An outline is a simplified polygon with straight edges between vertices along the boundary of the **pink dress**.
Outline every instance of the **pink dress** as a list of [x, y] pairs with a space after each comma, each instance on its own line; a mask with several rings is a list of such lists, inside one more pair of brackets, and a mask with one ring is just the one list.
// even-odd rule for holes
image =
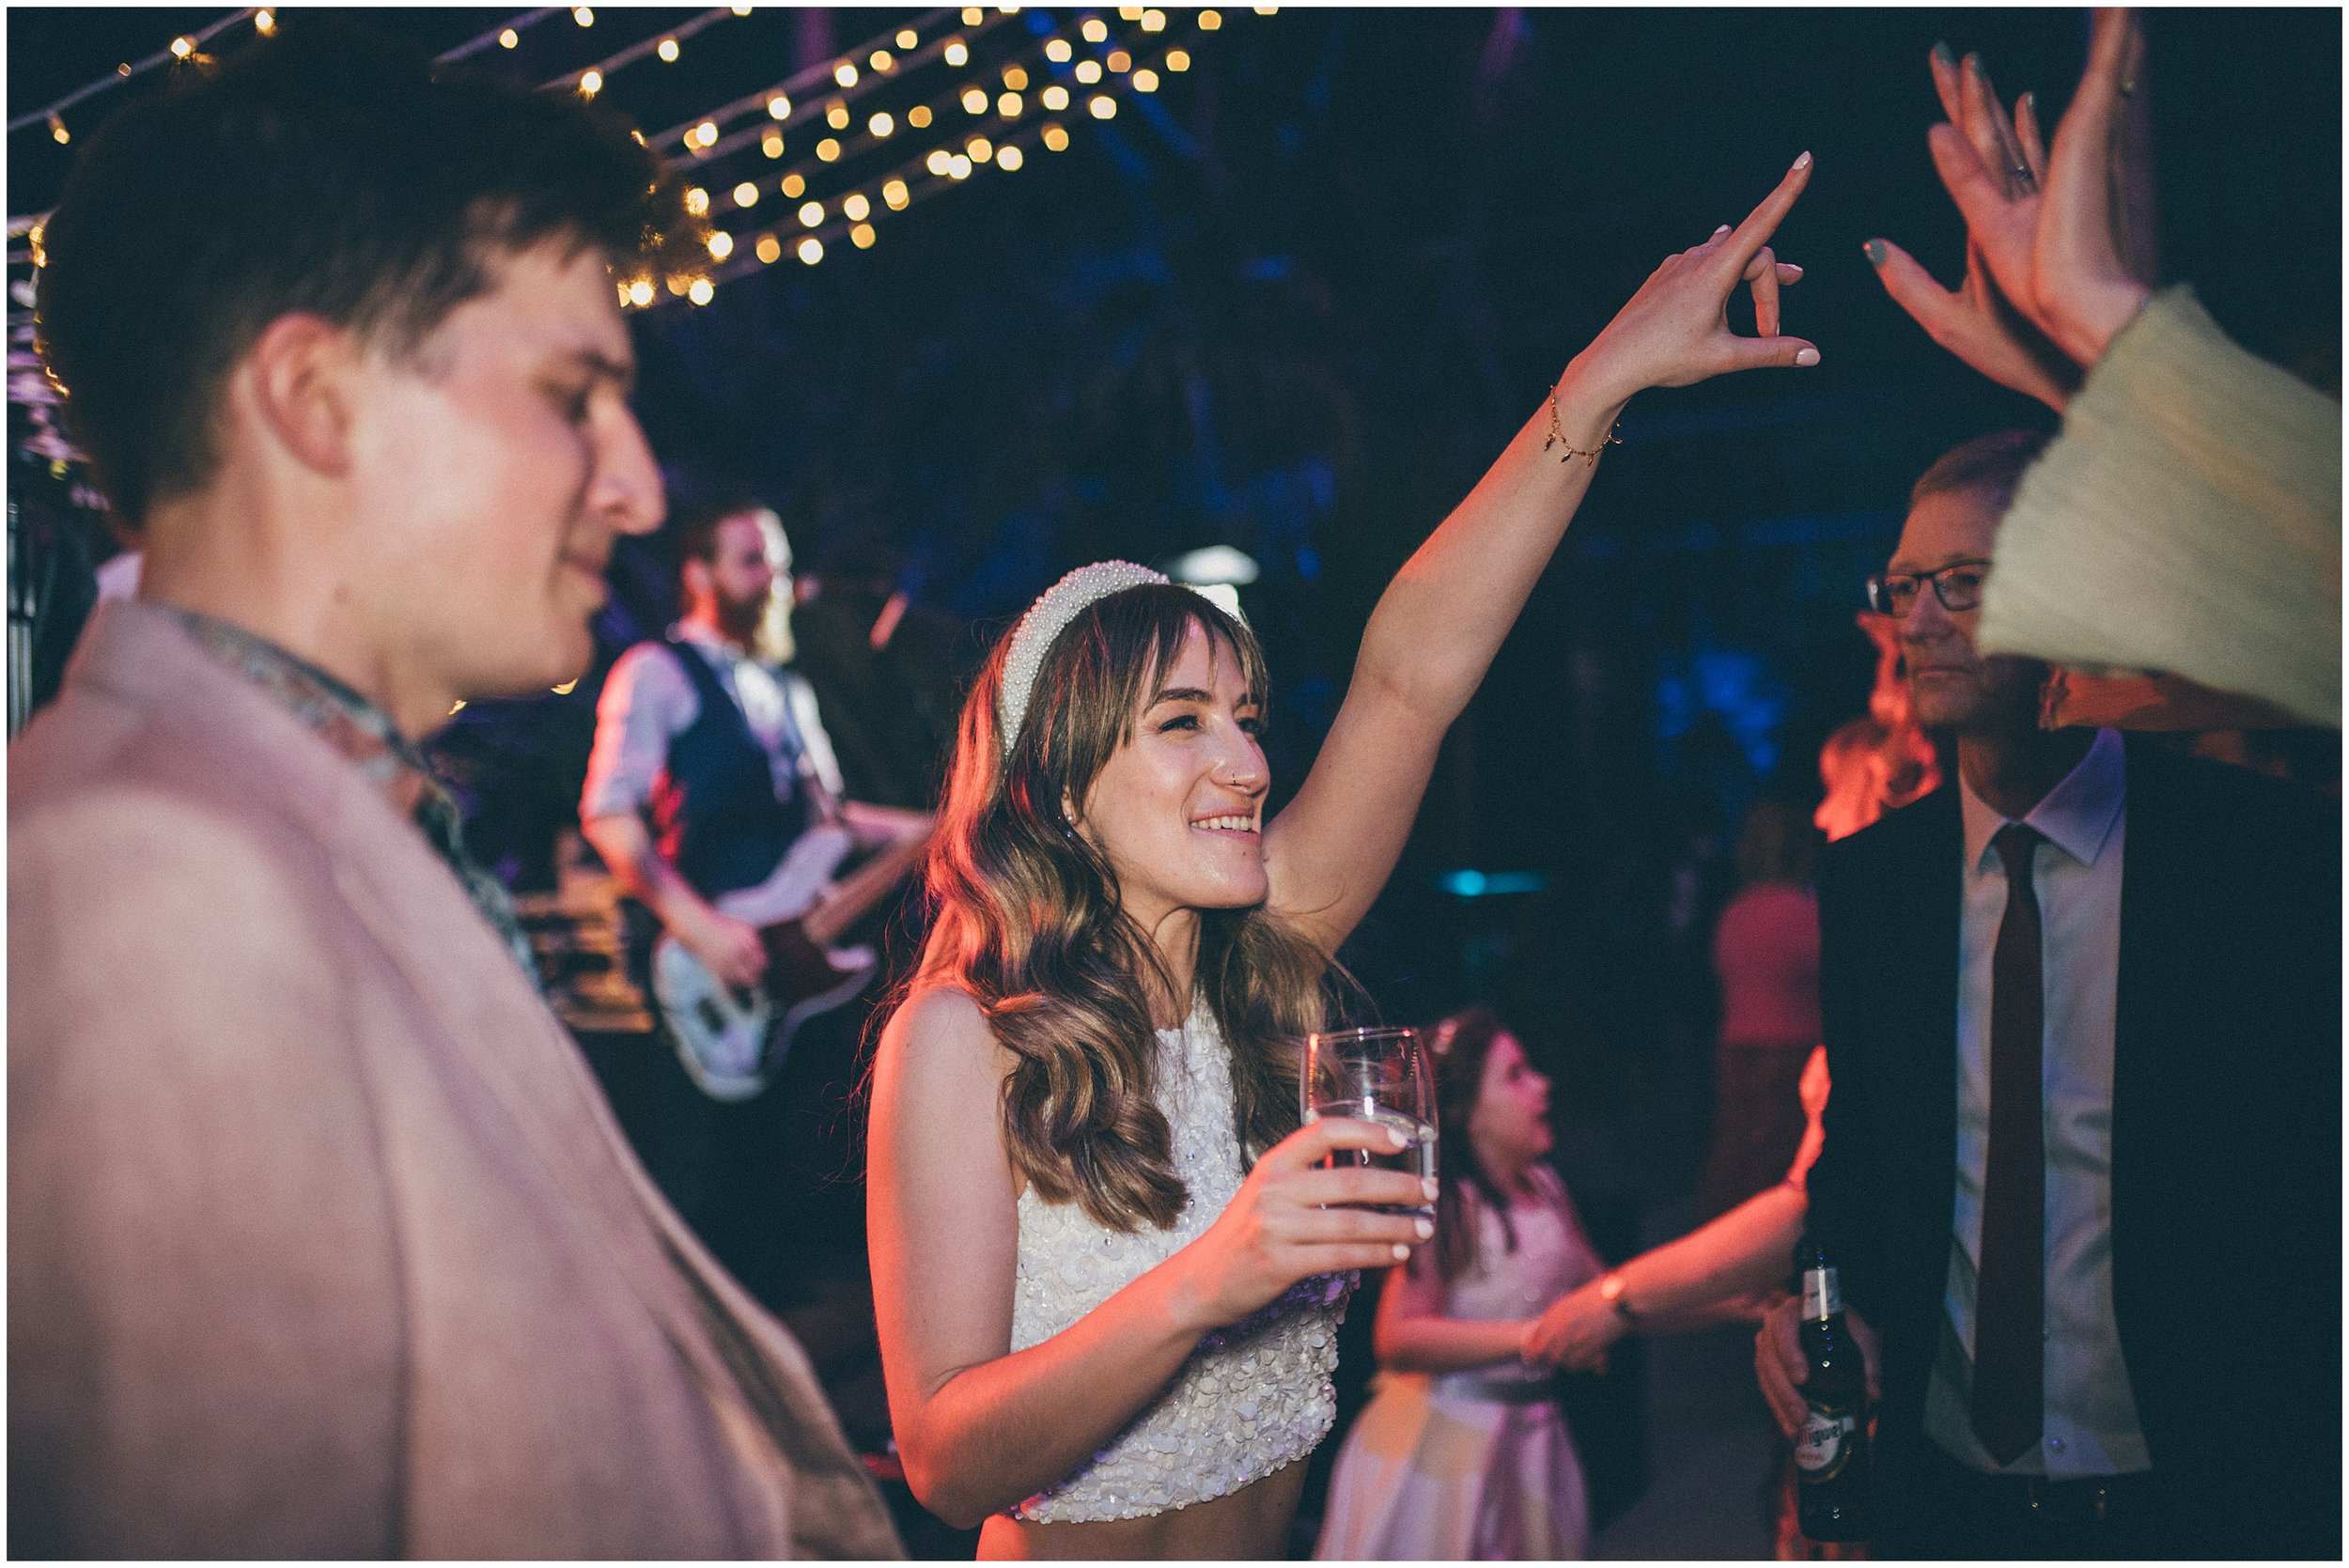
[[[1473, 1372], [1443, 1374], [1380, 1373], [1371, 1401], [1349, 1430], [1334, 1467], [1316, 1560], [1481, 1560], [1576, 1559], [1587, 1555], [1590, 1514], [1580, 1465], [1546, 1372], [1511, 1362]], [[1517, 1198], [1509, 1210], [1517, 1244], [1509, 1251], [1501, 1219], [1470, 1190], [1468, 1198], [1479, 1227], [1478, 1262], [1446, 1288], [1444, 1316], [1484, 1321], [1532, 1317], [1559, 1296], [1604, 1273], [1605, 1265], [1588, 1241], [1562, 1181], [1548, 1166], [1534, 1168], [1538, 1196]]]

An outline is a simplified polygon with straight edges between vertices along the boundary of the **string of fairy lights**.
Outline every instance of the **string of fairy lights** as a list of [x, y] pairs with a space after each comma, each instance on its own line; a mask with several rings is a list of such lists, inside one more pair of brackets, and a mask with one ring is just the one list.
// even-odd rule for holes
[[[1038, 149], [1058, 154], [1072, 146], [1071, 124], [1114, 119], [1122, 95], [1149, 95], [1191, 68], [1194, 37], [1222, 28], [1221, 10], [1124, 7], [1110, 14], [1078, 9], [1063, 21], [1016, 6], [941, 8], [874, 37], [857, 47], [650, 135], [636, 133], [687, 180], [688, 212], [708, 224], [707, 269], [621, 280], [622, 306], [640, 311], [676, 299], [706, 305], [720, 285], [791, 257], [812, 268], [841, 243], [867, 250], [879, 241], [879, 221], [967, 182], [984, 169], [1017, 173]], [[9, 123], [10, 132], [45, 121], [60, 145], [71, 140], [65, 114], [95, 94], [160, 66], [206, 60], [205, 45], [242, 22], [262, 38], [276, 32], [277, 9], [265, 7], [238, 9]], [[677, 66], [689, 39], [754, 8], [737, 5], [710, 8], [542, 85], [593, 99], [616, 73], [647, 59]], [[582, 31], [596, 25], [592, 6], [535, 8], [439, 55], [447, 64], [491, 49], [515, 50], [531, 28], [564, 16]], [[42, 213], [8, 219], [9, 262], [41, 266]], [[785, 218], [761, 224], [740, 220], [772, 197], [788, 207]], [[754, 146], [768, 165], [762, 176], [739, 163]], [[821, 131], [805, 153], [792, 156], [803, 132]], [[12, 283], [13, 303], [28, 305], [29, 287]], [[910, 94], [900, 86], [919, 80], [931, 86]]]

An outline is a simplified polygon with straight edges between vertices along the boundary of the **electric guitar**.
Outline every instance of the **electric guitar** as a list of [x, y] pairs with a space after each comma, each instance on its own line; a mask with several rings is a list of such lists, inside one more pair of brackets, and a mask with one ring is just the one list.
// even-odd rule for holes
[[828, 822], [803, 832], [764, 883], [718, 896], [713, 905], [720, 912], [756, 926], [769, 959], [764, 980], [754, 988], [733, 987], [722, 981], [682, 942], [664, 933], [655, 944], [651, 974], [655, 998], [689, 1074], [705, 1092], [721, 1100], [745, 1100], [759, 1093], [786, 1057], [800, 1027], [861, 994], [879, 968], [879, 957], [870, 946], [832, 947], [834, 941], [885, 897], [918, 865], [929, 844], [926, 835], [879, 851], [836, 886], [831, 878], [854, 847], [847, 828]]

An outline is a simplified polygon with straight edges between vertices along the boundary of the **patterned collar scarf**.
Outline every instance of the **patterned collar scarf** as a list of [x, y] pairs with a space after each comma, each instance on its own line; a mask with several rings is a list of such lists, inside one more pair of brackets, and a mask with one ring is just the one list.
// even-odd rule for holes
[[397, 812], [417, 826], [537, 988], [540, 979], [532, 948], [519, 923], [510, 895], [500, 881], [472, 860], [463, 846], [460, 809], [422, 754], [372, 702], [332, 675], [274, 644], [232, 625], [194, 612], [165, 606], [203, 647], [281, 706], [354, 766]]

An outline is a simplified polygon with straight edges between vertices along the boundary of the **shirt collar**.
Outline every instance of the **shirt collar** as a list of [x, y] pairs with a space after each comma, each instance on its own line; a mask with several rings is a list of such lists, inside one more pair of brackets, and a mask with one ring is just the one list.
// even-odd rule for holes
[[[2125, 797], [2125, 749], [2118, 731], [2100, 728], [2087, 753], [2022, 820], [2081, 865], [2093, 866], [2122, 813]], [[1994, 835], [2011, 821], [1975, 795], [1959, 773], [1967, 867], [1981, 872]]]
[[355, 766], [391, 802], [400, 815], [412, 816], [428, 801], [446, 800], [446, 792], [421, 753], [377, 705], [334, 676], [272, 643], [230, 623], [174, 606], [166, 606], [200, 645], [272, 698]]

